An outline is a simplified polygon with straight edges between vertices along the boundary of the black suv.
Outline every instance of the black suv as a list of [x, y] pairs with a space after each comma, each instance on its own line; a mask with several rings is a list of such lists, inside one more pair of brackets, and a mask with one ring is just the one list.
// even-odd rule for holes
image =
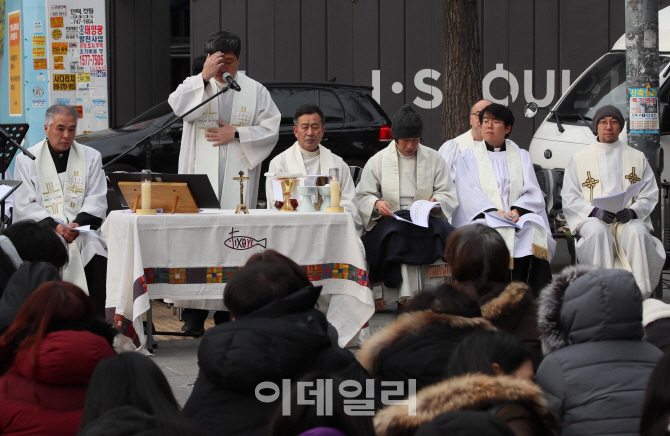
[[[371, 96], [372, 87], [329, 83], [269, 83], [265, 84], [282, 115], [278, 141], [271, 155], [262, 163], [261, 174], [267, 172], [270, 160], [291, 146], [296, 140], [293, 131], [293, 114], [300, 105], [310, 102], [319, 105], [324, 114], [325, 133], [321, 143], [343, 159], [348, 165], [363, 167], [369, 158], [386, 146], [391, 141], [391, 120]], [[99, 151], [104, 165], [146, 136], [160, 129], [175, 117], [169, 104], [165, 101], [142, 114], [122, 127], [99, 131], [77, 136], [76, 140]], [[182, 133], [182, 121], [174, 124], [152, 140], [151, 169], [156, 172], [176, 173]], [[145, 167], [145, 151], [141, 146], [105, 170], [109, 172], [118, 171], [138, 172]], [[258, 199], [265, 200], [265, 177], [261, 176]]]

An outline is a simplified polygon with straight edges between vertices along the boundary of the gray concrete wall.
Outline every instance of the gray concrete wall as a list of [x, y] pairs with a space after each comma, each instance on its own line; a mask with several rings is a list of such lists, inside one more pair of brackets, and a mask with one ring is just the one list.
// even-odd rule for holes
[[[375, 86], [375, 95], [390, 117], [405, 103], [411, 103], [422, 113], [426, 126], [425, 143], [435, 148], [441, 145], [440, 117], [444, 102], [441, 94], [443, 66], [442, 0], [192, 0], [192, 57], [200, 54], [208, 33], [221, 29], [228, 29], [239, 34], [243, 42], [241, 68], [258, 81], [333, 81]], [[522, 118], [521, 109], [528, 101], [538, 101], [540, 105], [552, 105], [564, 90], [587, 67], [607, 51], [624, 32], [624, 0], [479, 0], [481, 41], [484, 77], [483, 90], [485, 95], [510, 105], [517, 120], [512, 137], [520, 146], [527, 147], [540, 119], [529, 120]]]

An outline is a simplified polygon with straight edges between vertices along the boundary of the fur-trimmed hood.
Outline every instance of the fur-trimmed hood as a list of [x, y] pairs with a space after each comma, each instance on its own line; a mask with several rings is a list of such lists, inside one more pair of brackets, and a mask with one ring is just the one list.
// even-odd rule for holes
[[374, 334], [363, 343], [357, 357], [362, 366], [374, 377], [378, 375], [380, 363], [380, 356], [382, 351], [399, 340], [417, 334], [421, 331], [428, 328], [441, 325], [447, 325], [457, 329], [467, 329], [496, 330], [490, 322], [482, 318], [470, 318], [446, 314], [439, 314], [429, 310], [411, 312], [400, 315], [395, 321]]
[[[415, 396], [410, 397], [410, 405], [397, 405], [389, 406], [379, 411], [374, 418], [375, 429], [377, 436], [389, 436], [408, 433], [408, 430], [417, 428], [423, 424], [431, 421], [437, 416], [447, 412], [459, 410], [487, 410], [496, 405], [503, 403], [515, 403], [523, 405], [540, 418], [548, 416], [547, 402], [540, 388], [533, 383], [515, 379], [509, 376], [493, 376], [481, 374], [467, 374], [467, 375], [451, 378], [427, 387], [419, 391]], [[409, 415], [412, 400], [416, 400], [416, 415]]]
[[512, 282], [504, 288], [502, 292], [493, 298], [480, 300], [481, 311], [484, 318], [494, 323], [499, 320], [516, 312], [524, 305], [532, 301], [532, 295], [529, 288], [525, 283], [519, 282]]
[[611, 340], [640, 340], [644, 333], [642, 322], [642, 298], [640, 290], [630, 272], [619, 269], [594, 269], [584, 264], [564, 269], [553, 282], [542, 290], [539, 301], [538, 322], [541, 333], [542, 348], [545, 355], [571, 344]]

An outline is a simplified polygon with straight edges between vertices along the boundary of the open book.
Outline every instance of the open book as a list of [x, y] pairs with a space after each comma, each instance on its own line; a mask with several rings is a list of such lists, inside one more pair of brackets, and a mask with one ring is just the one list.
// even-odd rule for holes
[[433, 208], [440, 207], [440, 202], [433, 202], [426, 200], [416, 200], [411, 206], [410, 211], [410, 215], [411, 221], [400, 217], [393, 213], [391, 215], [400, 221], [404, 221], [421, 227], [428, 228], [428, 221], [430, 213]]
[[630, 185], [626, 190], [613, 194], [601, 197], [595, 198], [592, 203], [592, 206], [614, 213], [616, 213], [624, 209], [632, 199], [634, 197], [638, 194], [642, 187], [642, 181]]

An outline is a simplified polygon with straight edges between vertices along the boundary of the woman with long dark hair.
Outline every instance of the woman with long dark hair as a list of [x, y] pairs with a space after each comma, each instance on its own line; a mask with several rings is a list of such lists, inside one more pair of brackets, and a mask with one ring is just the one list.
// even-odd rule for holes
[[71, 283], [52, 281], [43, 284], [35, 290], [20, 309], [14, 321], [0, 339], [0, 431], [1, 435], [25, 434], [75, 435], [79, 427], [88, 382], [98, 362], [115, 354], [112, 345], [116, 330], [110, 325], [98, 319], [90, 298], [79, 288]]
[[528, 347], [535, 369], [539, 366], [542, 356], [539, 331], [537, 325], [537, 308], [532, 291], [524, 282], [510, 282], [510, 253], [502, 237], [495, 229], [481, 224], [474, 224], [459, 228], [450, 234], [445, 251], [445, 258], [451, 269], [453, 279], [466, 289], [479, 303], [483, 317], [489, 321], [497, 328], [511, 333]]
[[149, 358], [138, 353], [123, 353], [104, 360], [98, 365], [91, 378], [82, 417], [80, 435], [92, 436], [97, 435], [153, 434], [160, 435], [177, 435], [202, 434], [186, 418], [182, 417], [180, 409], [166, 378], [158, 366]]

